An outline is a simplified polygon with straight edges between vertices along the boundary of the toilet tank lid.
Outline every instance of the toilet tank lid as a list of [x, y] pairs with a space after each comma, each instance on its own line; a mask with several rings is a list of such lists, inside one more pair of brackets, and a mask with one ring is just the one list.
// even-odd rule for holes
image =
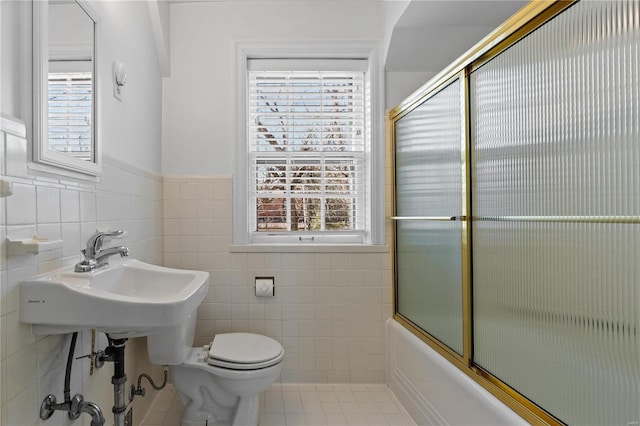
[[209, 357], [229, 362], [247, 364], [259, 363], [273, 359], [279, 356], [283, 350], [282, 345], [276, 340], [266, 336], [250, 333], [241, 333], [238, 332], [234, 333], [216, 334], [209, 350]]

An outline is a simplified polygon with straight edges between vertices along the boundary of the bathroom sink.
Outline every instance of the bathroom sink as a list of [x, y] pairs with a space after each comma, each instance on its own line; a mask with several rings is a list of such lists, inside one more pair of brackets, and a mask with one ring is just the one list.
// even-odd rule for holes
[[21, 322], [31, 324], [35, 335], [66, 333], [94, 328], [115, 338], [137, 337], [152, 334], [181, 323], [196, 310], [208, 292], [209, 273], [205, 272], [167, 268], [144, 263], [135, 259], [125, 259], [89, 272], [74, 272], [74, 266], [66, 267], [22, 281], [19, 290], [19, 310]]

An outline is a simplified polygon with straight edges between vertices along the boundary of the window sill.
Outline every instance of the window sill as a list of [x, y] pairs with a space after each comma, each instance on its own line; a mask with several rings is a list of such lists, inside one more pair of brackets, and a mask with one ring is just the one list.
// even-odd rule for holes
[[245, 252], [248, 253], [388, 253], [390, 250], [388, 245], [369, 245], [347, 244], [343, 245], [339, 244], [248, 244], [246, 245], [229, 245], [229, 251], [239, 253]]

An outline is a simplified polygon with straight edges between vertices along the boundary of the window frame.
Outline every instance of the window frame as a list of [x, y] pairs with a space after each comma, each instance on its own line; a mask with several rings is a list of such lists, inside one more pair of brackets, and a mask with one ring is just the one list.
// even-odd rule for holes
[[[384, 244], [385, 182], [384, 129], [383, 89], [380, 68], [379, 42], [341, 43], [278, 43], [238, 42], [236, 46], [235, 76], [236, 80], [235, 110], [236, 117], [234, 142], [236, 141], [233, 184], [233, 206], [234, 210], [233, 231], [233, 244], [238, 245], [258, 245], [262, 246], [277, 245], [335, 245], [339, 246], [350, 245], [364, 246]], [[249, 229], [251, 222], [249, 181], [250, 154], [247, 140], [248, 100], [248, 62], [252, 59], [363, 59], [367, 61], [368, 68], [365, 74], [369, 89], [369, 102], [365, 106], [366, 119], [369, 123], [369, 141], [365, 150], [365, 178], [366, 186], [364, 207], [367, 213], [365, 229], [355, 238], [356, 231], [346, 238], [343, 233], [326, 231], [297, 233], [258, 235]]]

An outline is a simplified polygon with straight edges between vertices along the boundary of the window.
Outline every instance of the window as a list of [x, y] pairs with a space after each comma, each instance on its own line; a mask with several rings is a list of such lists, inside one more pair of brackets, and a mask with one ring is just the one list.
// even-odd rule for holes
[[285, 243], [357, 244], [370, 243], [372, 218], [371, 197], [372, 154], [371, 104], [369, 63], [368, 59], [281, 59], [247, 58], [246, 63], [246, 83], [244, 95], [245, 123], [244, 162], [246, 205], [246, 243]]
[[50, 150], [66, 153], [76, 158], [87, 161], [93, 161], [92, 146], [92, 72], [50, 72], [48, 76], [48, 144]]

